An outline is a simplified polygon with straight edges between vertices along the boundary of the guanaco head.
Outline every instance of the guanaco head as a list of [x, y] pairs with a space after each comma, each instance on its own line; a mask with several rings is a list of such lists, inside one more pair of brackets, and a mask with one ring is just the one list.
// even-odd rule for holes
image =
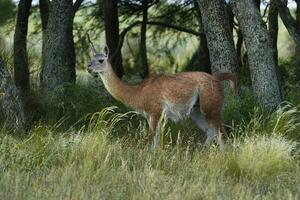
[[90, 64], [88, 66], [88, 72], [95, 77], [97, 77], [100, 75], [98, 74], [104, 73], [107, 69], [107, 62], [108, 56], [106, 54], [100, 53], [96, 53], [91, 60]]
[[[94, 47], [93, 43], [91, 42], [90, 42], [91, 48], [91, 52], [92, 58], [89, 64], [88, 65], [88, 71], [92, 76], [97, 77], [100, 75], [98, 74], [104, 73], [107, 69], [108, 56], [109, 52], [107, 45], [104, 50], [106, 52], [104, 53], [98, 53]], [[90, 41], [90, 39], [88, 40]]]

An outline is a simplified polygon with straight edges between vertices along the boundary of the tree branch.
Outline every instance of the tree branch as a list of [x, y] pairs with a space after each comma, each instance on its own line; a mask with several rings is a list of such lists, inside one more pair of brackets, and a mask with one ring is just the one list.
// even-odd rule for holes
[[112, 55], [110, 59], [110, 61], [114, 60], [117, 55], [119, 52], [120, 51], [121, 51], [123, 45], [124, 39], [128, 31], [129, 31], [134, 27], [142, 23], [140, 22], [142, 21], [137, 21], [133, 23], [124, 29], [123, 30], [120, 34], [119, 39], [118, 45], [115, 52]]
[[[200, 32], [198, 32], [194, 30], [179, 26], [175, 25], [168, 24], [163, 22], [153, 21], [148, 21], [147, 24], [150, 25], [162, 26], [168, 28], [183, 32], [191, 34], [197, 36], [205, 35], [204, 33]], [[127, 27], [120, 33], [118, 46], [116, 50], [112, 55], [110, 60], [113, 60], [114, 58], [118, 53], [121, 49], [123, 45], [124, 41], [124, 39], [127, 33], [133, 28], [138, 25], [142, 24], [142, 21], [136, 21]]]
[[73, 8], [74, 12], [77, 12], [81, 5], [84, 0], [75, 0], [77, 1], [73, 4]]
[[164, 22], [152, 21], [148, 21], [147, 24], [151, 25], [155, 25], [164, 27], [176, 30], [182, 32], [188, 33], [196, 36], [205, 35], [204, 33], [200, 32], [198, 32], [194, 30], [179, 26], [165, 23]]
[[47, 27], [49, 14], [50, 10], [51, 2], [48, 0], [39, 0], [39, 6], [41, 18], [42, 25], [42, 29], [45, 30]]
[[296, 20], [295, 20], [290, 12], [289, 8], [288, 8], [285, 0], [276, 0], [276, 2], [280, 16], [283, 22], [289, 33], [297, 44], [300, 45], [300, 33], [297, 28], [297, 24]]
[[266, 3], [266, 4], [262, 17], [263, 18], [266, 16], [268, 8], [270, 7], [270, 3]]

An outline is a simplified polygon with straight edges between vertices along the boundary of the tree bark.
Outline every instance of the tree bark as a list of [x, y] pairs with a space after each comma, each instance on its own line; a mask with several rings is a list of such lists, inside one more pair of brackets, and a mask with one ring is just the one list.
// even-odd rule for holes
[[144, 78], [148, 77], [149, 75], [149, 71], [147, 55], [146, 36], [147, 29], [148, 13], [148, 2], [147, 0], [143, 0], [142, 3], [142, 13], [143, 17], [141, 26], [140, 45], [140, 59], [142, 67], [141, 73], [141, 77]]
[[45, 27], [43, 35], [42, 65], [42, 72], [41, 79], [42, 91], [48, 92], [52, 90], [56, 87], [66, 82], [75, 82], [76, 78], [75, 67], [76, 60], [75, 53], [73, 37], [73, 22], [75, 14], [78, 8], [73, 8], [73, 0], [54, 0], [50, 2], [47, 0], [49, 10], [48, 17], [44, 17], [47, 21]]
[[44, 34], [45, 29], [46, 31], [49, 15], [49, 4], [50, 4], [49, 0], [39, 0], [39, 6], [41, 19], [42, 25], [42, 30]]
[[14, 55], [13, 53], [14, 59], [13, 58], [14, 64], [14, 75], [15, 83], [20, 92], [22, 97], [23, 97], [29, 92], [30, 88], [29, 66], [28, 66], [27, 43], [28, 21], [32, 0], [20, 0], [18, 5], [18, 9], [14, 39]]
[[255, 3], [258, 10], [259, 8], [259, 12], [260, 14], [260, 10], [261, 0], [255, 0]]
[[185, 68], [186, 71], [200, 71], [204, 72], [212, 74], [211, 73], [211, 67], [210, 65], [209, 52], [206, 37], [205, 35], [201, 35], [200, 38], [200, 42], [197, 49], [190, 60]]
[[234, 23], [234, 14], [233, 14], [231, 6], [228, 4], [226, 4], [225, 7], [226, 14], [228, 17], [229, 24], [230, 30], [230, 32], [233, 38]]
[[[203, 71], [209, 73], [211, 73], [211, 69], [210, 62], [209, 52], [206, 35], [205, 34], [201, 34], [199, 37], [199, 44], [196, 51], [194, 53], [192, 57], [188, 63], [185, 68], [186, 71]], [[201, 15], [201, 11], [199, 5], [198, 0], [193, 0], [193, 3], [199, 27], [199, 31], [202, 31], [203, 27], [202, 19]]]
[[2, 109], [7, 121], [9, 125], [21, 130], [26, 131], [27, 131], [27, 123], [24, 111], [23, 105], [16, 86], [11, 78], [11, 77], [3, 60], [0, 57], [0, 100]]
[[112, 57], [117, 50], [118, 46], [119, 38], [119, 24], [118, 13], [117, 0], [103, 0], [103, 6], [104, 22], [105, 28], [106, 42], [110, 51], [110, 53], [109, 58], [112, 59], [112, 65], [115, 72], [118, 76], [118, 77], [122, 77], [124, 72], [122, 62], [122, 56], [121, 51], [118, 51], [116, 55], [112, 58]]
[[225, 11], [225, 2], [222, 0], [213, 0], [215, 1], [207, 0], [198, 0], [201, 12], [202, 19], [208, 43], [212, 73], [227, 72], [237, 72], [237, 61], [236, 52], [234, 46], [233, 38], [231, 37], [229, 21]]
[[[295, 71], [295, 77], [300, 77], [300, 44], [298, 43], [296, 44], [295, 55], [296, 62]], [[297, 5], [296, 14], [297, 29], [300, 36], [300, 0], [296, 0]]]
[[274, 0], [276, 1], [278, 10], [281, 18], [283, 22], [289, 33], [295, 42], [296, 44], [300, 46], [300, 33], [297, 25], [297, 21], [294, 19], [287, 6], [287, 1], [285, 0]]
[[240, 70], [242, 70], [243, 66], [244, 68], [243, 63], [242, 49], [243, 41], [243, 37], [242, 33], [240, 29], [238, 29], [237, 32], [237, 38], [238, 36], [236, 46], [237, 53], [238, 65]]
[[283, 98], [284, 96], [284, 81], [279, 69], [278, 62], [278, 51], [277, 47], [278, 35], [279, 26], [278, 28], [278, 10], [276, 2], [275, 1], [277, 0], [270, 0], [270, 4], [268, 18], [269, 29], [270, 37], [272, 45], [273, 56], [275, 64], [276, 73], [278, 78], [281, 95]]
[[295, 57], [296, 61], [295, 72], [295, 77], [299, 77], [300, 75], [300, 57], [299, 59], [300, 51], [300, 1], [298, 0], [296, 0], [297, 5], [296, 14], [296, 19], [294, 19], [288, 7], [287, 6], [287, 0], [274, 0], [278, 9], [279, 13], [280, 16], [282, 20], [290, 35], [293, 39], [296, 45]]
[[66, 46], [67, 60], [68, 72], [67, 81], [74, 84], [76, 83], [76, 57], [74, 40], [73, 31], [73, 20], [75, 15], [75, 11], [72, 17], [71, 23], [67, 28], [67, 48]]
[[276, 68], [273, 55], [272, 48], [271, 40], [266, 26], [261, 17], [260, 13], [255, 4], [253, 0], [232, 0], [231, 4], [234, 13], [237, 19], [243, 35], [247, 51], [248, 58], [251, 77], [253, 89], [256, 96], [260, 103], [264, 106], [270, 110], [274, 109], [282, 100], [280, 92], [279, 84], [278, 79], [276, 73]]
[[278, 52], [277, 48], [278, 32], [278, 11], [275, 0], [270, 0], [269, 14], [268, 17], [269, 31], [272, 44], [274, 60], [275, 61], [275, 65], [278, 66]]

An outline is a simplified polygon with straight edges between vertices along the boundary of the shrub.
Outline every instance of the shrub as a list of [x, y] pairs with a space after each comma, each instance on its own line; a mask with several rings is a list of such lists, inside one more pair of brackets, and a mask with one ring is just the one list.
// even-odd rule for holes
[[234, 144], [234, 151], [227, 156], [228, 162], [228, 172], [235, 175], [249, 178], [254, 179], [268, 179], [273, 180], [278, 177], [288, 173], [297, 167], [295, 160], [292, 154], [296, 147], [296, 143], [288, 141], [281, 137], [270, 137], [261, 136], [257, 137], [251, 138], [246, 138], [244, 142], [237, 142], [237, 144]]

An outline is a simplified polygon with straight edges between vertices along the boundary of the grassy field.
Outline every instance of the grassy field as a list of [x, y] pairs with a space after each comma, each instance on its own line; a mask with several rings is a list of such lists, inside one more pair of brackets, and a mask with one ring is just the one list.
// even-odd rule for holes
[[200, 135], [199, 131], [192, 128], [184, 122], [179, 128], [169, 124], [163, 126], [162, 132], [164, 144], [159, 149], [154, 149], [144, 144], [143, 138], [146, 133], [146, 127], [143, 120], [136, 120], [137, 115], [132, 113], [122, 114], [118, 113], [116, 108], [107, 108], [98, 113], [83, 119], [83, 126], [70, 128], [60, 133], [60, 124], [49, 126], [38, 124], [33, 128], [27, 137], [15, 135], [2, 128], [0, 135], [0, 199], [250, 199], [299, 199], [300, 191], [299, 138], [299, 110], [294, 106], [287, 104], [273, 114], [265, 114], [257, 111], [251, 116], [251, 120], [239, 124], [234, 127], [225, 150], [220, 151], [218, 147], [213, 145], [209, 148], [204, 148], [200, 142], [192, 138], [186, 139], [186, 135]]

